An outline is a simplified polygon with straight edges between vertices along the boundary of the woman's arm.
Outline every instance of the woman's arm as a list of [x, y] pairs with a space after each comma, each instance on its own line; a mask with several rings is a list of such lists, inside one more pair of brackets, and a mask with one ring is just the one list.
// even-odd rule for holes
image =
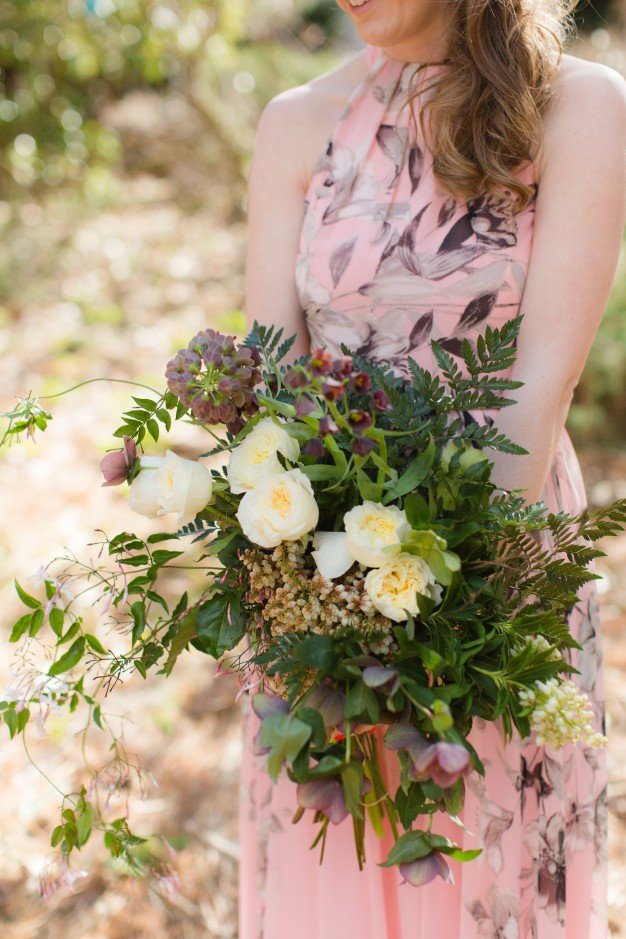
[[579, 380], [609, 295], [619, 254], [626, 212], [626, 81], [617, 73], [604, 67], [570, 58], [562, 73], [561, 86], [546, 121], [532, 251], [521, 307], [524, 318], [518, 343], [518, 357], [513, 376], [526, 384], [512, 395], [518, 402], [498, 415], [498, 427], [530, 452], [523, 457], [494, 453], [494, 480], [501, 488], [526, 490], [528, 503], [540, 498], [556, 446], [564, 425], [575, 386]]
[[305, 187], [304, 172], [306, 168], [303, 157], [301, 118], [297, 104], [297, 94], [287, 93], [272, 100], [264, 110], [258, 128], [248, 187], [248, 245], [246, 275], [246, 310], [249, 327], [256, 320], [263, 324], [284, 327], [287, 337], [297, 332], [298, 338], [292, 352], [293, 357], [307, 352], [307, 333], [296, 290], [295, 271], [299, 234], [303, 219]]

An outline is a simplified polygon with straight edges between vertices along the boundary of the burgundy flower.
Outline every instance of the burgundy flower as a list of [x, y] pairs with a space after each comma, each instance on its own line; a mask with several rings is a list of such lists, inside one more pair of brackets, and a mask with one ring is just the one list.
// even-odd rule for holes
[[342, 378], [346, 378], [351, 374], [353, 366], [353, 358], [350, 356], [341, 356], [334, 359], [332, 365], [332, 371], [340, 377]]
[[430, 882], [437, 876], [441, 877], [445, 883], [454, 884], [454, 877], [452, 871], [443, 856], [438, 852], [434, 852], [424, 857], [411, 862], [406, 862], [399, 865], [399, 869], [405, 883], [409, 883], [415, 886], [421, 886]]
[[303, 449], [303, 453], [307, 455], [322, 458], [325, 454], [325, 448], [323, 442], [318, 438], [313, 438], [308, 440]]
[[314, 375], [326, 375], [332, 370], [334, 365], [332, 357], [328, 351], [322, 348], [318, 348], [311, 353], [310, 366]]
[[359, 393], [365, 393], [369, 391], [371, 387], [371, 377], [365, 372], [361, 371], [356, 373], [350, 378], [349, 385], [350, 389]]
[[345, 384], [333, 378], [326, 378], [322, 385], [322, 393], [327, 400], [334, 401], [342, 397], [345, 391]]
[[352, 410], [348, 416], [348, 422], [355, 433], [359, 435], [362, 434], [371, 427], [373, 422], [372, 417], [369, 413], [363, 410]]
[[304, 417], [316, 410], [317, 406], [314, 400], [308, 395], [300, 395], [295, 402], [295, 412], [298, 417]]
[[100, 464], [100, 468], [106, 481], [101, 485], [105, 487], [119, 485], [128, 479], [132, 472], [137, 458], [137, 450], [135, 442], [129, 436], [123, 436], [123, 449], [109, 453], [103, 458]]
[[339, 432], [339, 428], [331, 416], [325, 416], [320, 420], [319, 427], [319, 431], [322, 436], [335, 435]]
[[382, 411], [388, 410], [390, 406], [389, 400], [385, 392], [380, 389], [376, 389], [373, 393], [371, 397], [372, 402], [375, 408]]
[[377, 448], [377, 443], [374, 438], [360, 436], [353, 440], [351, 448], [351, 452], [356, 455], [363, 456], [367, 456], [374, 450]]
[[307, 696], [306, 705], [316, 710], [321, 714], [326, 727], [336, 727], [343, 721], [345, 700], [345, 694], [327, 683], [322, 683]]
[[341, 784], [337, 779], [327, 778], [318, 780], [310, 780], [297, 786], [297, 800], [299, 805], [304, 808], [323, 812], [333, 824], [337, 825], [347, 817], [348, 813]]
[[294, 367], [285, 374], [283, 381], [286, 386], [293, 390], [306, 387], [310, 384], [310, 380], [305, 370], [301, 367]]

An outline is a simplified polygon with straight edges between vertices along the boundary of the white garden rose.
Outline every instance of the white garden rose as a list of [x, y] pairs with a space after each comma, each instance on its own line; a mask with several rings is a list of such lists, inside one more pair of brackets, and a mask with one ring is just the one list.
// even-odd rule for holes
[[140, 461], [141, 470], [130, 485], [129, 503], [132, 510], [147, 517], [154, 518], [172, 513], [178, 513], [177, 524], [184, 524], [192, 520], [212, 499], [212, 477], [206, 466], [196, 461], [188, 460], [180, 457], [169, 449], [164, 457], [141, 456]]
[[273, 548], [286, 541], [294, 541], [313, 530], [318, 523], [319, 512], [310, 481], [298, 468], [266, 477], [254, 488], [245, 493], [238, 508], [237, 516], [244, 534], [251, 542], [264, 548]]
[[401, 553], [381, 567], [370, 571], [365, 578], [365, 588], [376, 609], [385, 616], [396, 622], [406, 621], [409, 613], [414, 616], [419, 614], [419, 606], [418, 593], [428, 595], [439, 604], [442, 594], [441, 587], [435, 583], [434, 574], [426, 562], [420, 557], [407, 553]]
[[367, 501], [345, 513], [344, 522], [348, 550], [355, 560], [367, 567], [380, 567], [401, 550], [400, 543], [408, 537], [411, 527], [404, 512], [395, 506], [385, 506], [381, 504]]
[[283, 472], [283, 468], [278, 458], [279, 453], [292, 462], [297, 462], [300, 451], [298, 442], [289, 435], [282, 422], [276, 421], [269, 417], [261, 420], [236, 448], [231, 453], [227, 471], [231, 492], [235, 494], [241, 494], [254, 488], [264, 479], [273, 474]]
[[346, 573], [355, 562], [354, 558], [350, 553], [347, 546], [347, 537], [345, 532], [335, 532], [317, 531], [313, 537], [313, 548], [312, 555], [318, 571], [323, 578], [330, 580], [341, 576]]

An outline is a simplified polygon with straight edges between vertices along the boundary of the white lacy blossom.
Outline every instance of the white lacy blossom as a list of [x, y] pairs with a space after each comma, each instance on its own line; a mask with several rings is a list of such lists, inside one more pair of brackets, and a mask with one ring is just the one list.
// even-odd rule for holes
[[406, 553], [401, 553], [381, 567], [370, 571], [365, 578], [365, 588], [373, 604], [383, 615], [396, 622], [406, 621], [409, 613], [413, 616], [417, 616], [419, 612], [419, 594], [429, 596], [438, 603], [441, 601], [441, 587], [436, 584], [434, 574], [426, 562], [420, 557]]
[[289, 471], [271, 475], [264, 479], [253, 489], [245, 493], [240, 503], [237, 514], [243, 533], [252, 543], [264, 548], [273, 548], [286, 541], [294, 541], [314, 530], [319, 518], [319, 512], [310, 481], [298, 468]]
[[141, 456], [140, 461], [141, 470], [130, 485], [129, 503], [132, 510], [147, 517], [154, 518], [172, 513], [178, 513], [177, 524], [184, 524], [192, 520], [212, 499], [212, 477], [206, 466], [196, 461], [187, 460], [168, 450], [165, 457]]
[[375, 568], [383, 565], [401, 551], [401, 542], [408, 537], [411, 527], [404, 512], [395, 506], [383, 506], [382, 504], [367, 501], [344, 514], [344, 525], [347, 538], [347, 549], [355, 560], [367, 567]]
[[292, 463], [298, 462], [300, 450], [298, 442], [289, 435], [282, 422], [268, 417], [261, 420], [236, 448], [231, 453], [227, 470], [228, 479], [232, 493], [239, 494], [246, 492], [256, 487], [260, 481], [275, 473], [280, 473], [285, 471], [278, 458], [279, 453]]
[[544, 682], [539, 681], [531, 688], [519, 692], [519, 699], [523, 706], [533, 709], [529, 715], [532, 729], [536, 736], [537, 745], [550, 745], [557, 750], [568, 744], [576, 744], [582, 741], [592, 748], [604, 747], [607, 742], [606, 737], [594, 731], [592, 726], [594, 714], [590, 699], [570, 680], [560, 681], [555, 677]]

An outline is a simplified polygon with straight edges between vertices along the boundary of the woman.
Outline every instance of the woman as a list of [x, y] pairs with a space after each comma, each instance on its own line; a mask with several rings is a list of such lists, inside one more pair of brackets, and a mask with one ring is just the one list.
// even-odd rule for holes
[[[313, 345], [338, 350], [342, 342], [402, 369], [408, 355], [432, 369], [429, 340], [437, 337], [454, 356], [462, 339], [523, 312], [514, 376], [524, 382], [514, 406], [497, 415], [500, 428], [529, 451], [525, 458], [496, 455], [495, 482], [508, 489], [524, 488], [529, 502], [542, 497], [552, 510], [579, 511], [585, 499], [580, 469], [563, 424], [614, 278], [625, 213], [626, 82], [614, 71], [561, 53], [565, 16], [558, 0], [337, 0], [366, 43], [365, 50], [334, 71], [272, 100], [261, 120], [250, 179], [247, 308], [250, 317], [298, 334], [297, 355]], [[418, 889], [401, 884], [397, 870], [378, 867], [390, 845], [370, 835], [364, 872], [357, 869], [349, 824], [332, 830], [322, 867], [309, 847], [315, 830], [309, 817], [292, 826], [295, 787], [285, 778], [273, 789], [251, 751], [255, 719], [248, 715], [241, 806], [241, 939], [334, 939], [339, 936], [366, 939], [525, 937], [540, 939], [605, 939], [607, 932], [605, 893], [605, 768], [603, 756], [581, 748], [553, 752], [519, 739], [505, 745], [497, 725], [476, 725], [471, 739], [487, 766], [486, 778], [470, 781], [463, 818], [467, 831], [437, 822], [437, 830], [484, 849], [479, 860], [456, 868], [453, 887], [438, 880]], [[596, 593], [591, 585], [571, 612], [571, 629], [583, 647], [574, 657], [579, 683], [594, 701], [598, 726], [604, 717]]]

